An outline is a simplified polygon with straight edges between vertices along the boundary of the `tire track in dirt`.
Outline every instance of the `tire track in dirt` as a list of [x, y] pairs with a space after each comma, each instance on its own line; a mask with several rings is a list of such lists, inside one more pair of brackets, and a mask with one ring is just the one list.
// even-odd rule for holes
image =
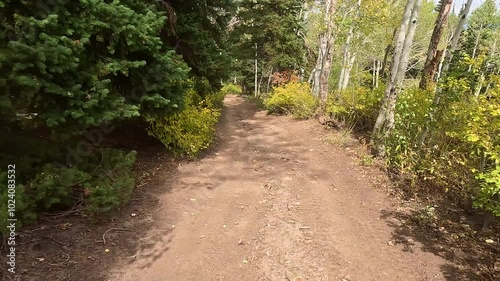
[[166, 187], [172, 185], [171, 192], [159, 195], [162, 204], [152, 216], [153, 229], [141, 235], [141, 249], [129, 259], [117, 261], [113, 271], [109, 273], [109, 280], [175, 280], [339, 280], [343, 278], [353, 280], [446, 280], [440, 269], [446, 262], [435, 255], [421, 251], [418, 243], [407, 253], [399, 246], [388, 245], [393, 229], [381, 219], [382, 212], [394, 209], [383, 191], [373, 188], [374, 178], [365, 175], [344, 150], [327, 145], [322, 140], [325, 130], [314, 121], [296, 121], [286, 117], [269, 116], [241, 98], [228, 95], [219, 129], [218, 145], [208, 155], [197, 161], [184, 163], [178, 167], [176, 174], [165, 182]]

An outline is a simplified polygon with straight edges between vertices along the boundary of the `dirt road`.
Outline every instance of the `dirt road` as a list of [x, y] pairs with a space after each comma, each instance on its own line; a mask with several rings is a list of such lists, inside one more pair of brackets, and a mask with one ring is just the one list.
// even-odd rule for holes
[[153, 226], [141, 235], [142, 246], [134, 256], [127, 260], [118, 261], [108, 280], [141, 281], [166, 280], [170, 281], [243, 280], [446, 280], [444, 269], [446, 261], [428, 252], [424, 252], [417, 241], [394, 241], [394, 226], [401, 222], [384, 216], [395, 210], [384, 190], [373, 183], [379, 175], [368, 172], [366, 167], [360, 167], [345, 149], [326, 144], [323, 140], [327, 131], [314, 121], [296, 121], [286, 117], [269, 116], [241, 98], [228, 95], [219, 131], [218, 144], [206, 157], [180, 166], [174, 176], [165, 180], [165, 186], [171, 186], [172, 191], [158, 196], [161, 201], [151, 219]]

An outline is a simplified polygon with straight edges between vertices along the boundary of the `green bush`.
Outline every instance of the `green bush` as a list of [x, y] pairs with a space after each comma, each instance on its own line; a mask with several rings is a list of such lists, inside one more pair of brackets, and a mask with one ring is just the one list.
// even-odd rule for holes
[[132, 168], [136, 159], [136, 152], [134, 151], [127, 153], [119, 150], [111, 149], [104, 149], [100, 151], [102, 156], [101, 161], [94, 169], [92, 180], [86, 183], [84, 193], [87, 210], [95, 214], [108, 212], [128, 202], [135, 186], [135, 180], [132, 173]]
[[432, 92], [411, 87], [402, 92], [396, 106], [395, 127], [386, 144], [387, 163], [420, 187], [431, 188], [429, 191], [442, 193], [460, 205], [466, 207], [472, 202], [476, 208], [488, 211], [498, 216], [500, 215], [500, 104], [499, 98], [500, 94], [500, 76], [491, 75], [489, 82], [494, 86], [489, 89], [488, 95], [474, 95], [474, 83], [467, 77], [450, 77], [440, 85], [443, 91], [439, 106], [435, 107], [432, 102], [434, 98]]
[[220, 115], [220, 110], [217, 106], [222, 95], [216, 94], [211, 98], [210, 96], [200, 102], [194, 102], [201, 99], [193, 90], [186, 95], [185, 106], [184, 110], [171, 116], [166, 117], [159, 119], [152, 119], [148, 120], [149, 124], [148, 133], [158, 139], [169, 149], [177, 154], [193, 156], [197, 154], [203, 149], [207, 148], [211, 143], [215, 134], [215, 126]]
[[45, 210], [51, 210], [52, 207], [62, 208], [67, 207], [71, 207], [74, 203], [77, 189], [82, 188], [84, 184], [92, 178], [90, 174], [84, 172], [75, 167], [57, 167], [52, 164], [46, 164], [36, 176], [29, 184], [29, 190], [38, 209]]
[[206, 96], [205, 101], [206, 106], [209, 108], [214, 109], [222, 109], [224, 100], [226, 93], [225, 93], [222, 91], [217, 91], [219, 92], [212, 93]]
[[272, 94], [264, 100], [264, 105], [269, 112], [270, 113], [284, 114], [291, 115], [299, 119], [305, 119], [313, 117], [318, 107], [318, 101], [311, 93], [310, 87], [308, 83], [304, 83], [292, 82], [279, 87], [273, 88]]
[[333, 95], [330, 95], [325, 107], [325, 114], [331, 118], [340, 121], [350, 127], [362, 131], [370, 131], [373, 127], [378, 113], [380, 101], [384, 93], [384, 88], [382, 84], [376, 89], [370, 89], [365, 87], [349, 88], [345, 91], [339, 92]]
[[30, 197], [26, 192], [25, 186], [16, 183], [16, 189], [15, 196], [8, 193], [7, 178], [7, 172], [0, 171], [0, 233], [6, 234], [8, 230], [7, 227], [8, 223], [7, 219], [11, 218], [8, 211], [8, 204], [13, 203], [8, 200], [15, 200], [15, 212], [13, 218], [17, 219], [16, 224], [16, 229], [20, 228], [24, 225], [31, 223], [36, 220], [37, 216], [34, 210], [34, 206], [33, 201]]
[[2, 234], [7, 230], [5, 225], [8, 214], [8, 199], [15, 199], [15, 217], [18, 221], [16, 226], [20, 227], [35, 221], [38, 213], [50, 211], [67, 209], [79, 201], [84, 204], [85, 210], [91, 214], [101, 214], [112, 210], [128, 202], [135, 185], [132, 169], [136, 156], [136, 151], [127, 153], [114, 149], [100, 149], [100, 154], [87, 157], [78, 166], [68, 167], [52, 163], [48, 163], [41, 167], [37, 174], [26, 185], [16, 184], [15, 198], [10, 198], [7, 187], [7, 172], [0, 172], [0, 225]]
[[226, 84], [222, 87], [221, 92], [225, 94], [223, 95], [230, 94], [237, 95], [241, 95], [242, 93], [242, 88], [238, 85], [231, 83], [227, 83], [229, 84]]
[[[420, 151], [420, 147], [419, 143], [422, 131], [428, 119], [428, 115], [432, 102], [434, 93], [414, 87], [407, 89], [401, 93], [396, 106], [395, 113], [395, 128], [390, 137], [386, 146], [386, 150], [387, 160], [391, 166], [395, 167], [402, 172], [414, 172], [424, 167], [417, 167], [417, 165], [425, 165], [429, 168], [433, 167], [437, 168], [436, 164], [437, 157], [430, 157], [424, 161]], [[427, 160], [434, 162], [426, 164]]]

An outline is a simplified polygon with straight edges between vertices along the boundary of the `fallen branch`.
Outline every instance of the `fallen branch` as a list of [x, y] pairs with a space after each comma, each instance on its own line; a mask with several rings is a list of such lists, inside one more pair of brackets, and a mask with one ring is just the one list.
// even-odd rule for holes
[[55, 264], [49, 264], [52, 266], [60, 266], [66, 263], [70, 258], [69, 254], [64, 254], [67, 256], [66, 260], [63, 261], [63, 262]]
[[106, 242], [105, 235], [110, 231], [124, 231], [135, 232], [133, 231], [128, 229], [122, 228], [111, 228], [109, 229], [105, 232], [104, 233], [102, 236], [103, 243], [106, 244]]
[[56, 243], [62, 246], [67, 247], [68, 245], [64, 243], [57, 240], [50, 236], [43, 236], [43, 238], [47, 238]]

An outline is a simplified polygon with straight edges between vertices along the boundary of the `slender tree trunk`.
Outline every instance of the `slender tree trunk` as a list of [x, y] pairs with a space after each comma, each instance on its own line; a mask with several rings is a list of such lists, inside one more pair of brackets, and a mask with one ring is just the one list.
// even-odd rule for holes
[[479, 79], [478, 84], [475, 90], [475, 96], [476, 98], [479, 97], [480, 94], [482, 89], [485, 78], [484, 71], [482, 71], [480, 76]]
[[379, 84], [380, 70], [382, 66], [382, 62], [381, 61], [377, 59], [376, 61], [377, 63], [376, 73], [375, 80], [375, 88], [378, 88]]
[[400, 91], [401, 85], [405, 75], [412, 43], [416, 28], [418, 16], [421, 6], [423, 0], [408, 0], [403, 16], [398, 36], [392, 64], [390, 79], [387, 85], [383, 102], [373, 130], [373, 142], [375, 153], [382, 156], [384, 155], [385, 149], [384, 143], [394, 127], [395, 120], [394, 119], [396, 102]]
[[266, 93], [269, 93], [270, 86], [273, 74], [273, 69], [271, 66], [271, 70], [269, 75], [266, 89]]
[[[474, 49], [473, 47], [472, 59], [475, 59], [476, 55], [477, 49], [479, 45], [480, 40], [481, 32], [482, 25], [480, 25], [480, 30], [479, 28], [478, 33], [475, 42]], [[472, 65], [469, 65], [468, 72], [470, 72], [472, 68]]]
[[356, 59], [356, 54], [352, 55], [347, 63], [344, 70], [344, 75], [339, 91], [343, 91], [347, 89], [350, 79], [351, 70], [352, 70], [354, 63]]
[[342, 87], [345, 75], [346, 69], [346, 65], [344, 63], [344, 59], [343, 61], [340, 72], [338, 84], [337, 89], [339, 92], [342, 91]]
[[373, 134], [374, 138], [379, 135], [382, 129], [382, 126], [386, 119], [388, 100], [392, 98], [392, 90], [393, 90], [399, 64], [400, 58], [403, 48], [403, 46], [407, 32], [412, 10], [416, 0], [408, 0], [405, 9], [399, 30], [393, 56], [393, 61], [390, 74], [391, 74], [389, 80], [387, 84], [384, 98], [383, 103], [378, 116], [373, 130]]
[[448, 72], [449, 66], [450, 63], [453, 55], [454, 50], [455, 51], [458, 44], [459, 39], [462, 32], [467, 19], [467, 16], [470, 10], [473, 0], [468, 0], [465, 5], [464, 9], [460, 12], [459, 19], [459, 21], [453, 34], [451, 42], [449, 48], [447, 48], [447, 52], [443, 63], [442, 72], [446, 74]]
[[323, 62], [326, 50], [326, 43], [324, 47], [323, 45], [324, 41], [322, 37], [325, 35], [320, 35], [320, 43], [318, 53], [318, 57], [316, 65], [314, 69], [311, 74], [313, 78], [312, 88], [313, 94], [314, 96], [319, 98], [320, 90], [320, 80], [323, 64]]
[[[349, 81], [350, 71], [355, 59], [355, 55], [351, 55], [350, 49], [351, 47], [351, 42], [354, 36], [354, 29], [356, 24], [354, 21], [350, 26], [345, 44], [343, 50], [343, 58], [342, 62], [341, 71], [338, 83], [338, 91], [342, 91], [346, 89]], [[361, 6], [361, 0], [358, 0], [356, 8], [356, 14], [354, 20], [358, 19]]]
[[260, 80], [259, 78], [258, 90], [258, 94], [260, 97], [261, 93], [261, 86], [264, 76], [265, 75], [261, 75]]
[[324, 21], [326, 25], [326, 31], [320, 35], [318, 57], [317, 63], [314, 71], [313, 94], [320, 98], [321, 102], [325, 102], [328, 94], [328, 81], [330, 74], [333, 55], [334, 40], [335, 38], [333, 33], [334, 27], [334, 23], [333, 16], [336, 10], [336, 0], [326, 0]]
[[453, 0], [441, 0], [441, 5], [439, 13], [435, 23], [434, 28], [429, 45], [427, 56], [423, 71], [421, 80], [419, 86], [422, 89], [427, 89], [430, 83], [433, 79], [437, 70], [438, 65], [436, 63], [432, 63], [437, 61], [438, 50], [438, 46], [448, 17], [452, 7]]
[[375, 87], [375, 85], [376, 67], [377, 67], [376, 62], [377, 64], [376, 59], [373, 60], [372, 69], [372, 89], [376, 88]]
[[258, 94], [258, 59], [257, 54], [258, 56], [257, 49], [257, 42], [255, 45], [255, 66], [254, 83], [254, 94], [256, 98]]

